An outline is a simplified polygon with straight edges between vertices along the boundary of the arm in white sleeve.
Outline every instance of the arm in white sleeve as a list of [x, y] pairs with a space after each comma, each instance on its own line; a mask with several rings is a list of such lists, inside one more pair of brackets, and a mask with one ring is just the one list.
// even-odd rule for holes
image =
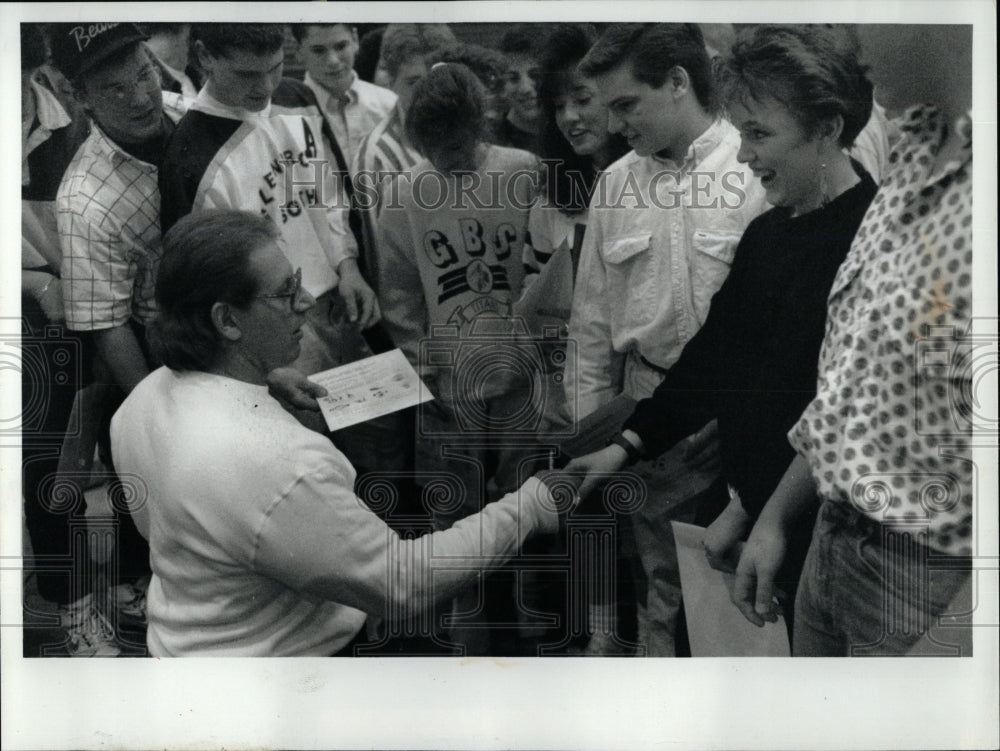
[[602, 236], [599, 220], [600, 212], [593, 211], [582, 245], [569, 326], [569, 339], [577, 344], [577, 363], [567, 362], [564, 381], [567, 404], [576, 404], [577, 419], [583, 418], [618, 395], [621, 391], [624, 355], [615, 351], [612, 345], [611, 326], [611, 304], [606, 291], [606, 270], [598, 249]]
[[328, 192], [329, 197], [325, 199], [328, 206], [327, 215], [327, 221], [332, 238], [332, 242], [329, 246], [329, 260], [332, 267], [336, 270], [345, 259], [358, 257], [359, 251], [356, 240], [350, 229], [349, 220], [350, 203], [343, 182], [338, 175], [332, 175], [327, 182]]
[[430, 607], [435, 600], [447, 600], [475, 579], [479, 571], [497, 567], [517, 552], [521, 544], [533, 533], [558, 531], [558, 518], [545, 485], [532, 477], [518, 490], [453, 525], [450, 529], [407, 540], [401, 538], [353, 494], [349, 478], [334, 466], [328, 471], [307, 473], [272, 509], [258, 535], [255, 569], [299, 591], [356, 608], [380, 617], [419, 612]]

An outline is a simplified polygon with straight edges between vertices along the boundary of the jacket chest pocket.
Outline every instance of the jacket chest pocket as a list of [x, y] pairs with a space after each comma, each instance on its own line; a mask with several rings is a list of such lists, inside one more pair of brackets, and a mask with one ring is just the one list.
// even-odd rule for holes
[[728, 275], [742, 234], [740, 232], [712, 230], [695, 230], [692, 240], [693, 252], [689, 260], [692, 286], [692, 299], [699, 324], [704, 322], [709, 309], [712, 297], [721, 286]]
[[607, 275], [607, 291], [615, 317], [622, 321], [627, 327], [646, 323], [655, 317], [656, 309], [657, 285], [660, 275], [651, 241], [651, 234], [644, 233], [612, 240], [601, 248], [601, 255], [604, 261]]

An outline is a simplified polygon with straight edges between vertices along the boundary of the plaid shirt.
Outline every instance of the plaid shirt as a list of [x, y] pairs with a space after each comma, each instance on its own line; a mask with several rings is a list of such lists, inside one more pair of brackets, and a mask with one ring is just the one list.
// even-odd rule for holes
[[156, 167], [141, 161], [123, 151], [107, 137], [95, 123], [90, 134], [68, 167], [56, 197], [57, 222], [62, 252], [63, 291], [67, 325], [71, 330], [92, 331], [119, 327], [134, 317], [145, 326], [155, 315], [154, 290], [156, 270], [162, 251], [159, 215], [160, 201]]

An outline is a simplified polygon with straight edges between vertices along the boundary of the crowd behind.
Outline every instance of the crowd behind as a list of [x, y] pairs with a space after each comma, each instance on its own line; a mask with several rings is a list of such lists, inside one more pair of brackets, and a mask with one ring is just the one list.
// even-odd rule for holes
[[[118, 656], [122, 629], [139, 628], [151, 655], [544, 654], [680, 656], [691, 654], [672, 521], [700, 523], [709, 564], [734, 574], [733, 606], [758, 627], [783, 615], [794, 655], [902, 654], [919, 650], [969, 654], [969, 631], [955, 626], [927, 637], [942, 615], [969, 615], [973, 501], [968, 373], [956, 368], [971, 315], [971, 39], [961, 27], [866, 28], [844, 25], [506, 24], [496, 49], [461, 41], [447, 24], [393, 24], [364, 31], [345, 24], [22, 24], [22, 334], [70, 378], [23, 379], [25, 405], [45, 392], [40, 424], [24, 427], [23, 492], [38, 592], [58, 607], [71, 656]], [[305, 376], [399, 347], [435, 399], [329, 434], [317, 410], [325, 391]], [[115, 515], [114, 556], [95, 577], [78, 525], [85, 489], [104, 483]], [[606, 522], [583, 565], [571, 532], [582, 518]], [[940, 62], [939, 76], [909, 76], [918, 61]], [[282, 75], [292, 42], [303, 79]], [[614, 503], [624, 479], [635, 503]]]

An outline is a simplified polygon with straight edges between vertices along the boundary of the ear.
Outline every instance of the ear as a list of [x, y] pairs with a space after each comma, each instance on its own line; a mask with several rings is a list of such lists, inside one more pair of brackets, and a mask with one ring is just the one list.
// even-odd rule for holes
[[211, 75], [212, 62], [214, 61], [214, 58], [201, 40], [195, 40], [194, 45], [195, 53], [200, 66], [205, 72], [207, 77]]
[[819, 140], [832, 144], [834, 147], [839, 148], [839, 140], [844, 128], [844, 120], [842, 115], [837, 114], [820, 122], [817, 128], [816, 135]]
[[221, 302], [214, 303], [210, 312], [210, 317], [214, 326], [224, 339], [235, 342], [241, 339], [242, 333], [237, 322], [232, 315], [232, 309], [229, 303]]
[[81, 81], [72, 87], [72, 93], [74, 101], [89, 115], [93, 112], [87, 96], [84, 83]]
[[682, 66], [674, 66], [668, 72], [665, 82], [669, 87], [674, 96], [679, 97], [691, 90], [690, 78], [688, 72]]
[[351, 25], [350, 30], [353, 46], [357, 49], [359, 46], [359, 36], [356, 27], [352, 26]]

